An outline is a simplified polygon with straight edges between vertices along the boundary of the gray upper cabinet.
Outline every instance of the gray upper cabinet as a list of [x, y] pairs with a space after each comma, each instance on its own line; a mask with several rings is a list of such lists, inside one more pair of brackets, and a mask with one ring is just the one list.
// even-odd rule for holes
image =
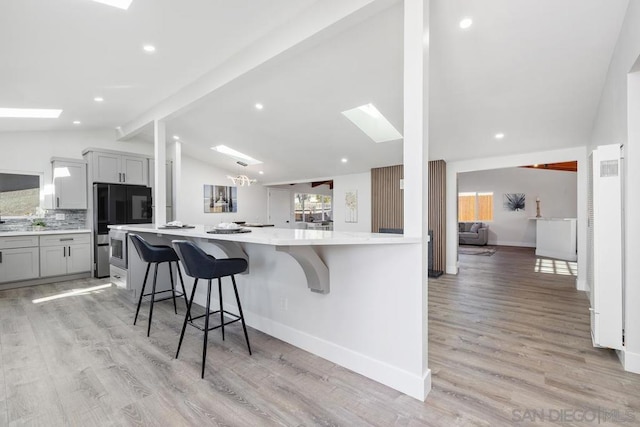
[[123, 153], [94, 151], [88, 151], [84, 153], [91, 165], [91, 178], [92, 182], [133, 184], [138, 185], [148, 185], [148, 158], [146, 157]]
[[148, 158], [144, 157], [130, 156], [122, 156], [122, 164], [123, 182], [129, 184], [148, 185]]
[[52, 158], [52, 168], [54, 192], [53, 205], [53, 209], [87, 209], [87, 166], [85, 161], [81, 160], [70, 159]]

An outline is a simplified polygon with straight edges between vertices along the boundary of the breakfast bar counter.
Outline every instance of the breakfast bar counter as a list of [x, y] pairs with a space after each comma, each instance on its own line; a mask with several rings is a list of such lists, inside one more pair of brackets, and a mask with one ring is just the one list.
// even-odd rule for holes
[[330, 290], [330, 277], [328, 269], [316, 252], [310, 248], [314, 246], [398, 244], [419, 243], [419, 239], [413, 238], [406, 238], [402, 235], [392, 234], [354, 232], [340, 232], [302, 229], [258, 228], [217, 229], [216, 227], [200, 225], [187, 227], [158, 227], [144, 224], [142, 225], [109, 226], [113, 229], [141, 233], [147, 233], [152, 232], [158, 235], [170, 236], [174, 240], [184, 238], [200, 241], [204, 240], [219, 247], [229, 258], [245, 258], [249, 264], [248, 274], [251, 268], [250, 260], [240, 243], [248, 243], [274, 246], [276, 251], [289, 254], [301, 267], [306, 277], [308, 286], [311, 291], [327, 294]]
[[[236, 278], [247, 325], [422, 400], [430, 386], [430, 376], [422, 370], [423, 334], [426, 329], [426, 319], [421, 318], [423, 300], [420, 265], [423, 254], [420, 239], [390, 234], [271, 228], [250, 228], [250, 232], [223, 234], [210, 234], [214, 227], [198, 225], [193, 228], [158, 228], [151, 224], [114, 226], [110, 228], [138, 234], [150, 243], [170, 245], [173, 240], [191, 240], [216, 258], [241, 257], [248, 260], [249, 270]], [[139, 258], [133, 246], [129, 243], [128, 256], [127, 288], [139, 293], [146, 266]], [[232, 294], [223, 296], [225, 310], [236, 311]], [[205, 306], [206, 293], [198, 288], [194, 302]], [[188, 293], [191, 289], [193, 280], [184, 274]], [[158, 272], [158, 278], [168, 278], [168, 271]]]
[[377, 233], [328, 231], [322, 230], [274, 228], [244, 227], [240, 226], [240, 229], [251, 231], [246, 233], [237, 233], [221, 234], [215, 233], [216, 227], [212, 226], [196, 225], [192, 228], [180, 227], [157, 227], [152, 224], [141, 224], [137, 225], [113, 225], [108, 228], [141, 233], [154, 233], [179, 237], [213, 239], [218, 240], [279, 246], [300, 246], [309, 245], [313, 246], [336, 245], [402, 244], [407, 243], [419, 243], [419, 238], [409, 238], [402, 235]]

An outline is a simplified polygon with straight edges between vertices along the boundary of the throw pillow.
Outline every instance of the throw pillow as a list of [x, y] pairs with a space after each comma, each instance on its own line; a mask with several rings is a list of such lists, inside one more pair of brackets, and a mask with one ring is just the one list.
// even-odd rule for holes
[[464, 223], [460, 222], [459, 225], [459, 232], [464, 232], [465, 230]]
[[481, 224], [479, 223], [473, 223], [470, 229], [470, 232], [477, 233], [479, 228], [481, 227]]

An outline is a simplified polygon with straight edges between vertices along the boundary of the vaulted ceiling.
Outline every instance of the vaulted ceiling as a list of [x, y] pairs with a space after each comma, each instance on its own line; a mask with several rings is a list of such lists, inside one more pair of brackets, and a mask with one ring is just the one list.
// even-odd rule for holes
[[[432, 159], [456, 160], [584, 145], [588, 140], [609, 63], [629, 0], [486, 0], [431, 0], [429, 85], [429, 151]], [[54, 121], [0, 119], [0, 131], [74, 128], [70, 121], [80, 119], [84, 128], [118, 127], [136, 118], [205, 73], [209, 72], [258, 40], [274, 34], [280, 26], [294, 22], [319, 3], [311, 0], [275, 0], [266, 2], [191, 0], [187, 2], [135, 0], [127, 12], [84, 0], [21, 0], [0, 3], [0, 105], [64, 108], [63, 117]], [[402, 162], [402, 140], [376, 144], [339, 113], [372, 102], [402, 133], [402, 2], [386, 1], [382, 11], [316, 37], [244, 74], [167, 120], [167, 135], [180, 135], [186, 154], [223, 167], [236, 169], [235, 164], [209, 148], [222, 143], [263, 161], [263, 165], [249, 166], [244, 172], [254, 176], [263, 169], [261, 181], [274, 182], [324, 178]], [[462, 31], [457, 23], [466, 16], [474, 19], [471, 28]], [[150, 42], [158, 49], [149, 55], [140, 48]], [[92, 100], [98, 94], [106, 99], [99, 105]], [[261, 111], [253, 106], [258, 102], [265, 106]], [[141, 135], [152, 141], [148, 129]]]

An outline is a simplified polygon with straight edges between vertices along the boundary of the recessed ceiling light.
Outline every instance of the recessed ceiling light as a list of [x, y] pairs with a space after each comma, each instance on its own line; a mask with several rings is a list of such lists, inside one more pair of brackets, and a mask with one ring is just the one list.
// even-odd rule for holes
[[534, 167], [535, 168], [539, 167], [539, 164], [535, 164], [533, 165]]
[[348, 159], [346, 158], [342, 158], [341, 161], [343, 163], [347, 163], [348, 161]]
[[80, 125], [81, 123], [81, 121], [77, 120], [73, 121], [73, 124], [76, 125]]
[[459, 26], [462, 29], [466, 29], [470, 28], [473, 22], [471, 18], [465, 18], [460, 21]]
[[132, 0], [93, 0], [93, 1], [110, 6], [125, 10], [127, 10], [132, 2]]
[[232, 158], [237, 161], [241, 161], [249, 165], [261, 164], [262, 162], [251, 157], [243, 153], [237, 151], [231, 148], [224, 145], [219, 145], [210, 148], [222, 154], [224, 154]]
[[155, 46], [147, 44], [143, 46], [143, 50], [146, 52], [151, 53], [155, 52], [156, 49]]
[[395, 128], [382, 114], [372, 103], [341, 112], [374, 141], [378, 143], [402, 139], [402, 136]]
[[101, 97], [95, 97], [94, 100], [96, 102], [102, 102], [105, 100]]
[[504, 133], [497, 133], [496, 135], [495, 133], [495, 138], [498, 139], [502, 139], [506, 136], [505, 135]]
[[264, 171], [259, 171], [259, 174], [262, 175], [264, 174]]
[[0, 117], [3, 118], [58, 118], [63, 110], [60, 109], [43, 109], [21, 108], [0, 108]]
[[180, 140], [180, 137], [177, 135], [173, 135], [173, 139], [176, 140]]
[[263, 104], [259, 103], [256, 103], [255, 106], [256, 109], [261, 110], [264, 108]]

